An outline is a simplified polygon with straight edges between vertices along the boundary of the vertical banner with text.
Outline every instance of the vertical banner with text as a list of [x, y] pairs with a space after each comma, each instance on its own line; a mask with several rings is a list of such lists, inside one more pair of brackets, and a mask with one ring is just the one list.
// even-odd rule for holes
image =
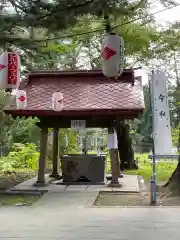
[[172, 138], [170, 120], [170, 119], [168, 97], [165, 73], [162, 71], [157, 71], [152, 73], [152, 90], [151, 88], [152, 93], [152, 103], [153, 125], [153, 133], [154, 141], [155, 153], [156, 155], [171, 154], [172, 152]]

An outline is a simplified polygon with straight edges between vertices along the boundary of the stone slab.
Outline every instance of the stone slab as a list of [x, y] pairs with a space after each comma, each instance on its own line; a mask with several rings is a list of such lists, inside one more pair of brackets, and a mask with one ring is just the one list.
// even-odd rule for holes
[[45, 176], [46, 185], [44, 186], [38, 186], [40, 187], [33, 185], [36, 183], [37, 179], [38, 178], [34, 177], [25, 181], [24, 182], [17, 185], [9, 189], [11, 191], [28, 191], [28, 190], [32, 191], [45, 190], [49, 191], [50, 187], [50, 185], [48, 185], [48, 183], [50, 180], [49, 176], [47, 173]]
[[65, 191], [71, 191], [80, 192], [78, 191], [83, 192], [81, 191], [85, 192], [88, 186], [86, 185], [71, 185], [67, 186], [67, 187]]
[[137, 175], [124, 175], [123, 178], [119, 178], [119, 186], [118, 184], [116, 188], [116, 185], [113, 185], [113, 187], [109, 184], [111, 184], [111, 181], [108, 181], [107, 187], [106, 185], [103, 189], [103, 191], [111, 191], [124, 192], [135, 193], [139, 193], [140, 191], [140, 189]]
[[98, 192], [100, 191], [100, 190], [104, 188], [104, 186], [102, 185], [88, 185], [86, 191], [87, 192], [95, 192], [93, 191]]
[[[108, 185], [86, 185], [88, 184], [82, 185], [83, 184], [77, 185], [68, 185], [50, 184], [43, 186], [34, 186], [35, 181], [36, 183], [36, 178], [33, 178], [26, 181], [18, 185], [11, 188], [10, 191], [45, 191], [56, 192], [56, 193], [65, 191], [70, 192], [88, 192], [109, 191], [128, 192], [138, 192], [140, 191], [139, 186], [138, 179], [136, 175], [124, 175], [124, 177], [123, 178], [119, 178], [119, 182], [120, 184], [117, 188], [116, 186], [112, 187], [108, 187]], [[46, 181], [48, 182], [50, 178], [49, 179], [49, 175], [46, 175]], [[108, 181], [109, 185], [110, 181]]]

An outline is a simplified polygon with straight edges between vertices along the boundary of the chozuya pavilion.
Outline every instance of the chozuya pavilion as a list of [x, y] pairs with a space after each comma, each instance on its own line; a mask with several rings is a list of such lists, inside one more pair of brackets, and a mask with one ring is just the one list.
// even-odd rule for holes
[[[72, 123], [78, 125], [83, 123], [85, 128], [108, 128], [109, 135], [113, 135], [117, 121], [123, 121], [127, 119], [132, 119], [136, 118], [142, 113], [144, 106], [142, 82], [140, 77], [134, 77], [134, 69], [125, 69], [119, 78], [109, 78], [104, 76], [101, 70], [79, 71], [38, 71], [29, 73], [26, 79], [20, 83], [18, 94], [18, 99], [16, 98], [16, 105], [12, 104], [6, 108], [6, 112], [10, 113], [13, 117], [20, 116], [34, 116], [38, 117], [40, 121], [38, 125], [41, 130], [40, 143], [40, 148], [39, 167], [37, 180], [37, 184], [43, 185], [45, 182], [45, 169], [48, 133], [48, 128], [53, 128], [53, 162], [52, 177], [57, 177], [59, 173], [58, 163], [59, 159], [58, 154], [59, 128], [72, 128]], [[117, 146], [112, 144], [110, 147], [112, 183], [117, 184], [118, 182], [119, 171], [117, 171], [118, 163], [116, 154]], [[26, 106], [23, 108], [23, 102], [26, 102]], [[19, 106], [17, 101], [20, 101]], [[95, 172], [96, 167], [93, 168]]]

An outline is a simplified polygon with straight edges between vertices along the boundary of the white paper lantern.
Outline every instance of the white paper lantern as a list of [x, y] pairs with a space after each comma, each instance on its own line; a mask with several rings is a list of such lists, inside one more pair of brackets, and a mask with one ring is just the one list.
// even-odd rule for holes
[[12, 52], [6, 52], [0, 55], [0, 88], [5, 89], [14, 89], [18, 88], [20, 80], [20, 59], [18, 55], [16, 53]]
[[27, 105], [27, 96], [25, 91], [23, 90], [17, 90], [16, 95], [16, 105], [17, 109], [25, 109]]
[[60, 92], [55, 92], [54, 94], [53, 92], [52, 99], [52, 107], [54, 111], [61, 111], [63, 109], [64, 105], [64, 101], [63, 94]]
[[116, 129], [114, 129], [113, 133], [108, 133], [108, 140], [107, 145], [109, 149], [118, 149], [118, 147], [117, 134]]
[[102, 43], [101, 55], [102, 59], [102, 68], [103, 74], [107, 77], [116, 77], [121, 75], [123, 71], [124, 59], [124, 42], [122, 38], [114, 34], [109, 34], [107, 35], [106, 35]]

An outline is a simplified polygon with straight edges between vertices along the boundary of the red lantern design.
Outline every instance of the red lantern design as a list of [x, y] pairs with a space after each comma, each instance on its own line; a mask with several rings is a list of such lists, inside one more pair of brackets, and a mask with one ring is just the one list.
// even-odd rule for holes
[[106, 46], [106, 47], [103, 48], [101, 54], [101, 55], [104, 60], [108, 60], [115, 55], [116, 55], [116, 52], [112, 49], [111, 49]]
[[25, 97], [21, 95], [18, 99], [20, 100], [18, 101], [24, 102], [25, 101]]
[[0, 71], [4, 69], [6, 66], [1, 64], [0, 65]]

